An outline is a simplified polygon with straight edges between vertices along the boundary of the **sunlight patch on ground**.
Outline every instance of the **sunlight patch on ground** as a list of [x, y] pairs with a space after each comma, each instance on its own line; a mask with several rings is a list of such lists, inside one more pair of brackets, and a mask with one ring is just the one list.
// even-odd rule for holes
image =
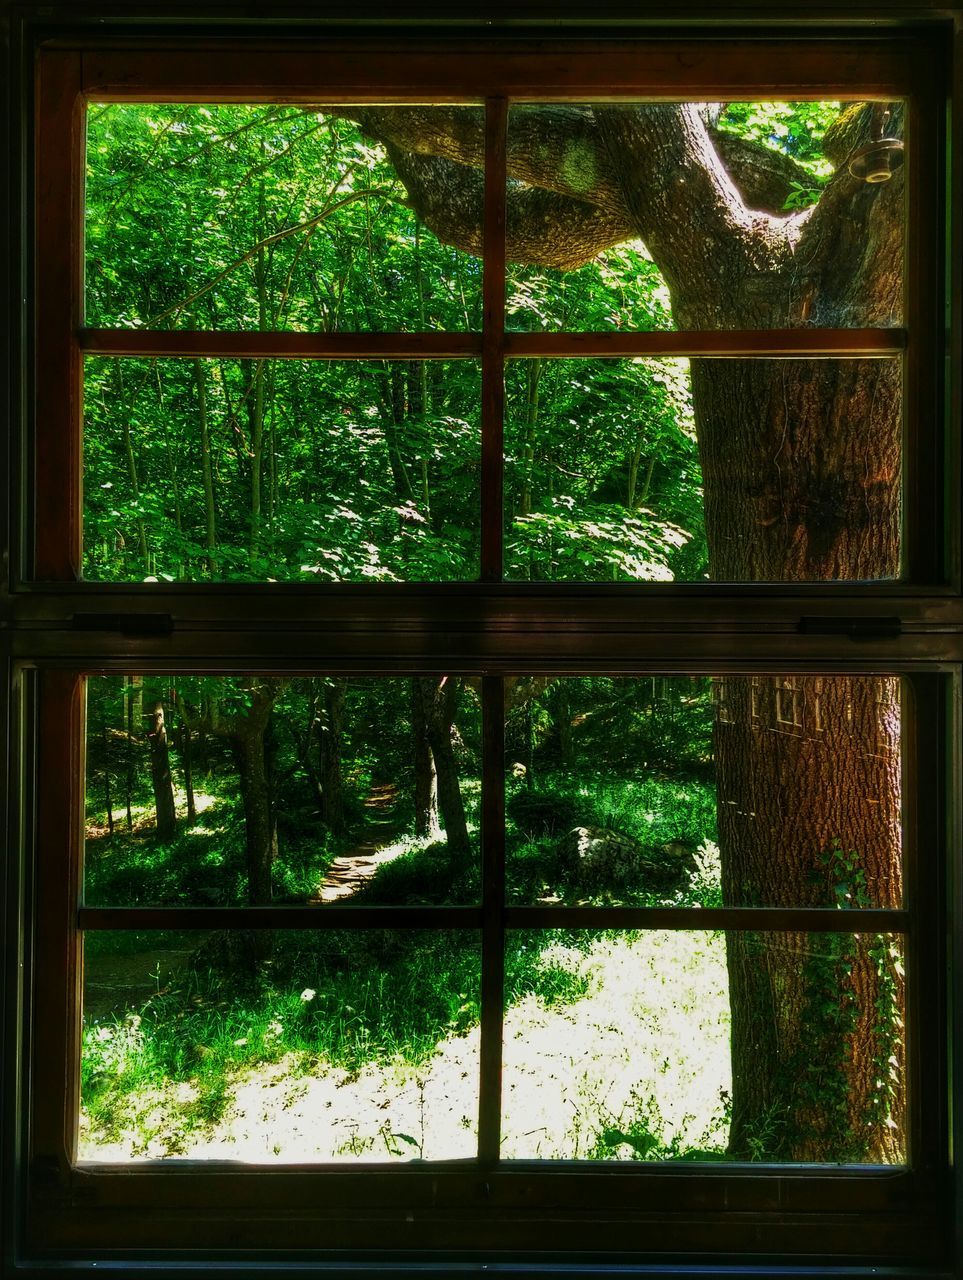
[[[679, 933], [595, 937], [587, 950], [557, 943], [546, 949], [542, 961], [587, 979], [588, 995], [572, 1004], [548, 1007], [531, 994], [507, 1011], [505, 1019], [503, 1157], [632, 1159], [645, 1149], [646, 1133], [666, 1148], [723, 1149], [727, 1136], [724, 1096], [730, 1089], [728, 999], [723, 935]], [[226, 1104], [216, 1122], [204, 1123], [198, 1084], [129, 1094], [113, 1135], [93, 1134], [87, 1121], [81, 1127], [80, 1159], [97, 1161], [173, 1157], [265, 1162], [473, 1159], [476, 1147], [479, 1028], [467, 1034], [447, 1037], [428, 1061], [416, 1067], [398, 1060], [349, 1072], [306, 1054], [287, 1054], [278, 1061], [240, 1070], [225, 1080]], [[621, 1131], [632, 1140], [621, 1144], [611, 1135]]]

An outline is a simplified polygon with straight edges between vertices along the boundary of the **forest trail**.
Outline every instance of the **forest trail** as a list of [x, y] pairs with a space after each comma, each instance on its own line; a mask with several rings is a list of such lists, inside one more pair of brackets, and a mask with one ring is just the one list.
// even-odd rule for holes
[[375, 875], [380, 867], [400, 855], [405, 849], [394, 841], [397, 834], [397, 825], [392, 815], [398, 792], [395, 783], [385, 783], [372, 787], [365, 803], [373, 818], [367, 828], [367, 838], [347, 853], [334, 859], [313, 901], [325, 903], [341, 900], [352, 896]]
[[[85, 1017], [101, 1021], [127, 1008], [141, 1007], [153, 996], [166, 990], [191, 964], [199, 944], [209, 935], [205, 932], [193, 936], [189, 947], [163, 948], [148, 952], [139, 951], [132, 955], [104, 954], [86, 956], [84, 965]], [[364, 803], [372, 818], [367, 827], [367, 838], [333, 862], [312, 901], [316, 903], [327, 903], [351, 897], [385, 864], [403, 853], [405, 847], [395, 842], [397, 823], [392, 815], [399, 791], [393, 782], [372, 787]]]

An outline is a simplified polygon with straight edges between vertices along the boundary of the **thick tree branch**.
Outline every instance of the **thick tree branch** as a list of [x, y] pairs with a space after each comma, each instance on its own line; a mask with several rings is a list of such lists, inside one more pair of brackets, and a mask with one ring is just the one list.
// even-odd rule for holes
[[736, 327], [753, 327], [760, 322], [754, 290], [746, 296], [746, 280], [765, 286], [767, 279], [783, 271], [791, 259], [791, 248], [798, 219], [776, 217], [747, 208], [713, 145], [697, 104], [680, 104], [673, 107], [658, 105], [607, 108], [598, 118], [609, 152], [619, 164], [626, 204], [642, 238], [668, 283], [677, 324], [691, 328], [714, 327], [721, 323]]
[[[595, 258], [602, 250], [635, 236], [634, 224], [590, 203], [574, 200], [552, 191], [515, 184], [508, 191], [506, 232], [508, 261], [572, 270]], [[436, 156], [417, 155], [389, 148], [390, 156], [418, 217], [442, 240], [476, 256], [482, 253], [483, 173]]]
[[805, 188], [815, 185], [812, 174], [789, 156], [750, 139], [710, 126], [709, 133], [714, 147], [746, 206], [750, 209], [777, 215], [785, 214], [785, 205], [796, 184]]

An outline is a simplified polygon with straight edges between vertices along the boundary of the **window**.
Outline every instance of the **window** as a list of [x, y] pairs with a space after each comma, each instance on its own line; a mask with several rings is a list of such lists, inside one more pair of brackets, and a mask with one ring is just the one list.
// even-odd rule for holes
[[362, 1264], [376, 1248], [405, 1261], [717, 1259], [941, 1268], [951, 1257], [944, 949], [959, 651], [956, 491], [944, 502], [949, 414], [943, 387], [944, 32], [780, 40], [638, 38], [601, 42], [312, 40], [64, 39], [39, 48], [35, 146], [35, 359], [29, 486], [11, 651], [29, 935], [23, 1256], [33, 1260], [237, 1252]]

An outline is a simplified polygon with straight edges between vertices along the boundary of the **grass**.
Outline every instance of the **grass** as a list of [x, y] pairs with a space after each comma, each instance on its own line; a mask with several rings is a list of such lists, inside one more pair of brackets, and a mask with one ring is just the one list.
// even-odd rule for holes
[[[283, 1061], [288, 1072], [336, 1068], [356, 1074], [371, 1064], [424, 1066], [442, 1045], [478, 1026], [480, 998], [480, 954], [477, 934], [463, 931], [323, 931], [274, 933], [270, 958], [258, 957], [249, 934], [186, 935], [126, 932], [90, 934], [84, 943], [92, 964], [107, 955], [116, 968], [127, 958], [131, 993], [144, 989], [122, 1009], [87, 1019], [83, 1040], [82, 1095], [90, 1147], [132, 1135], [143, 1150], [161, 1133], [171, 1155], [219, 1121], [231, 1101], [233, 1084], [247, 1072]], [[232, 903], [245, 902], [243, 814], [237, 796], [212, 793], [202, 798], [196, 824], [161, 846], [146, 828], [87, 841], [87, 902], [110, 905]], [[623, 831], [651, 850], [667, 840], [703, 841], [715, 826], [711, 788], [697, 781], [577, 780], [559, 775], [540, 780], [539, 796], [565, 820]], [[571, 960], [591, 946], [590, 935], [550, 930], [535, 937], [509, 932], [505, 960], [506, 1005], [511, 1008], [533, 998], [545, 1010], [561, 1010], [585, 999], [592, 983], [584, 966]], [[352, 897], [352, 903], [446, 903], [478, 901], [481, 860], [453, 861], [444, 844], [404, 838], [409, 846]], [[528, 832], [509, 819], [507, 832], [509, 889], [515, 901], [532, 901], [547, 887], [565, 892], [556, 852], [560, 833], [549, 824]], [[275, 888], [305, 897], [315, 890], [340, 846], [287, 822], [275, 876]], [[655, 1119], [600, 1113], [597, 1142], [617, 1131], [637, 1135]], [[165, 951], [193, 953], [172, 973], [137, 968], [138, 957]], [[470, 828], [476, 830], [480, 797], [477, 782], [464, 788]], [[624, 885], [626, 900], [652, 900], [649, 889]], [[360, 821], [345, 843], [364, 838], [364, 810]], [[711, 891], [711, 858], [703, 870]]]
[[[713, 786], [697, 779], [679, 780], [656, 778], [585, 778], [558, 773], [540, 776], [537, 791], [516, 786], [507, 799], [506, 872], [510, 901], [528, 904], [550, 894], [564, 900], [615, 901], [627, 905], [653, 905], [666, 900], [666, 885], [656, 872], [661, 864], [671, 880], [674, 855], [665, 853], [665, 846], [683, 846], [693, 854], [716, 839], [715, 794]], [[604, 892], [586, 895], [584, 888], [574, 883], [560, 851], [561, 836], [574, 826], [595, 827], [615, 831], [638, 842], [657, 874], [606, 884]], [[683, 881], [673, 900], [682, 901], [687, 888]], [[559, 824], [556, 814], [564, 814], [565, 821]]]

